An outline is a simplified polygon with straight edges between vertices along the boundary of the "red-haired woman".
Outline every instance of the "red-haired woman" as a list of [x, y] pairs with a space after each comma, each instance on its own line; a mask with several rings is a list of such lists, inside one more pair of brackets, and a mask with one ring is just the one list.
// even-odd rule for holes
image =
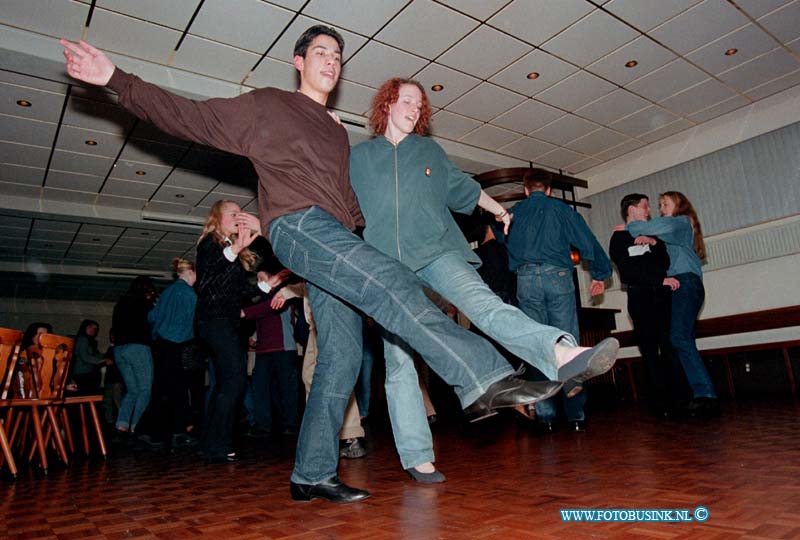
[[665, 242], [670, 259], [668, 276], [677, 279], [681, 286], [672, 292], [672, 308], [670, 337], [673, 348], [684, 370], [693, 393], [693, 397], [688, 406], [689, 413], [700, 416], [715, 415], [718, 411], [718, 403], [715, 388], [697, 348], [695, 338], [695, 323], [705, 297], [701, 265], [705, 255], [705, 248], [701, 226], [695, 210], [686, 196], [682, 192], [668, 191], [659, 196], [660, 217], [647, 221], [636, 221], [629, 223], [626, 227], [630, 234], [637, 237], [637, 244], [649, 241], [644, 235], [655, 236]]
[[[350, 157], [350, 178], [366, 221], [365, 240], [381, 251], [405, 264], [429, 287], [452, 303], [486, 334], [554, 380], [579, 382], [608, 370], [614, 364], [618, 347], [616, 340], [607, 340], [591, 350], [577, 346], [576, 339], [567, 332], [535, 322], [518, 309], [502, 301], [483, 281], [474, 269], [481, 261], [470, 249], [450, 212], [472, 213], [476, 205], [494, 214], [508, 232], [512, 216], [498, 203], [483, 191], [476, 181], [453, 165], [439, 145], [427, 135], [432, 109], [422, 86], [414, 80], [396, 78], [383, 83], [373, 101], [369, 127], [376, 137], [355, 147]], [[388, 333], [385, 340], [386, 374], [386, 393], [397, 446], [403, 467], [416, 480], [422, 482], [440, 482], [445, 479], [433, 466], [432, 440], [408, 344]]]

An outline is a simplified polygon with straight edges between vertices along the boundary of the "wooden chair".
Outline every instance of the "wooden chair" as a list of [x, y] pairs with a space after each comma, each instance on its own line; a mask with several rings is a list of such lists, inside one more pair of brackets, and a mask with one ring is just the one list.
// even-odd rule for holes
[[[7, 408], [11, 401], [7, 399], [19, 354], [23, 332], [11, 329], [0, 328], [0, 410]], [[0, 414], [0, 445], [2, 449], [2, 456], [0, 456], [0, 467], [6, 465], [12, 477], [16, 478], [18, 472], [11, 449], [10, 443], [5, 429], [7, 425]]]
[[[107, 451], [101, 424], [96, 406], [96, 403], [103, 401], [103, 395], [89, 395], [87, 396], [68, 396], [63, 399], [64, 409], [64, 423], [68, 427], [67, 409], [77, 409], [80, 421], [83, 446], [85, 455], [90, 455], [90, 448], [86, 412], [87, 407], [91, 418], [99, 449], [104, 459], [107, 457]], [[74, 447], [70, 431], [67, 427], [65, 430], [68, 438], [68, 443], [71, 451], [74, 452]]]
[[10, 435], [11, 445], [17, 442], [24, 451], [27, 438], [27, 424], [31, 423], [34, 431], [27, 459], [31, 462], [38, 451], [41, 466], [44, 472], [48, 471], [47, 448], [52, 441], [59, 456], [64, 463], [68, 464], [69, 460], [61, 434], [61, 426], [57, 419], [58, 408], [63, 405], [63, 393], [75, 340], [52, 334], [42, 334], [39, 341], [41, 345], [29, 347], [26, 352], [26, 361], [18, 364], [16, 373], [21, 374], [24, 381], [17, 394], [11, 397], [9, 406], [12, 411], [17, 410], [20, 414], [16, 415]]

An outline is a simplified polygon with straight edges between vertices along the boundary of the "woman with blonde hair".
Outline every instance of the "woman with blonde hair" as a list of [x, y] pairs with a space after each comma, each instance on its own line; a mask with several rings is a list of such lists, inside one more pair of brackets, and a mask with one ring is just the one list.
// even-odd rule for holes
[[172, 268], [177, 278], [174, 283], [165, 289], [148, 316], [155, 342], [153, 349], [155, 358], [154, 393], [156, 400], [154, 405], [160, 414], [156, 414], [160, 435], [173, 446], [180, 446], [194, 443], [188, 436], [187, 428], [190, 424], [188, 401], [188, 376], [183, 367], [183, 356], [186, 351], [194, 350], [194, 319], [197, 296], [193, 289], [196, 278], [195, 263], [177, 256], [172, 262]]
[[672, 294], [672, 307], [670, 341], [687, 377], [693, 396], [688, 405], [688, 413], [699, 416], [709, 416], [718, 413], [717, 396], [713, 384], [696, 345], [695, 336], [695, 323], [705, 298], [701, 266], [706, 254], [701, 225], [696, 212], [688, 198], [682, 192], [668, 191], [659, 195], [659, 206], [661, 217], [646, 221], [632, 221], [625, 227], [636, 239], [636, 244], [655, 243], [649, 236], [655, 236], [665, 242], [670, 259], [670, 265], [667, 275], [678, 280], [680, 285]]
[[[197, 245], [196, 282], [197, 301], [195, 311], [196, 330], [199, 338], [207, 344], [212, 352], [211, 361], [216, 379], [208, 403], [201, 444], [201, 453], [207, 463], [238, 462], [233, 446], [233, 431], [236, 408], [246, 384], [246, 351], [239, 330], [242, 298], [256, 294], [258, 290], [247, 282], [247, 276], [255, 267], [257, 256], [250, 248], [257, 250], [267, 243], [261, 235], [261, 228], [257, 218], [242, 211], [238, 204], [231, 201], [221, 200], [212, 205]], [[269, 286], [259, 284], [259, 289], [268, 292]], [[266, 281], [266, 276], [259, 272], [259, 281]]]

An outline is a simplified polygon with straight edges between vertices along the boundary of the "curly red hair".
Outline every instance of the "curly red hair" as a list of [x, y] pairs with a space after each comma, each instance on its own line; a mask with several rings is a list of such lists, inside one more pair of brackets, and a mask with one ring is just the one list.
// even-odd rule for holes
[[397, 102], [399, 95], [399, 90], [402, 85], [408, 84], [416, 86], [421, 91], [422, 99], [422, 107], [419, 118], [412, 133], [422, 136], [427, 135], [429, 131], [432, 109], [424, 88], [417, 80], [402, 78], [392, 78], [381, 85], [373, 98], [369, 122], [370, 130], [376, 135], [383, 135], [387, 128], [389, 115], [389, 106]]

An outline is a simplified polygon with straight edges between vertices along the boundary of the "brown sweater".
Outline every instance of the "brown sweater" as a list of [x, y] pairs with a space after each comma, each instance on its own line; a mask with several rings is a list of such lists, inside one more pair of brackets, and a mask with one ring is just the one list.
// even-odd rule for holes
[[288, 92], [273, 88], [263, 88], [232, 98], [217, 98], [204, 101], [196, 101], [176, 95], [116, 68], [107, 86], [118, 93], [120, 104], [137, 116], [152, 123], [169, 134], [249, 158], [254, 166], [259, 178], [258, 193], [259, 211], [263, 232], [267, 236], [269, 223], [277, 217], [314, 206], [324, 209], [350, 230], [365, 224], [349, 179], [349, 145], [346, 130], [329, 116], [325, 107], [299, 92]]

